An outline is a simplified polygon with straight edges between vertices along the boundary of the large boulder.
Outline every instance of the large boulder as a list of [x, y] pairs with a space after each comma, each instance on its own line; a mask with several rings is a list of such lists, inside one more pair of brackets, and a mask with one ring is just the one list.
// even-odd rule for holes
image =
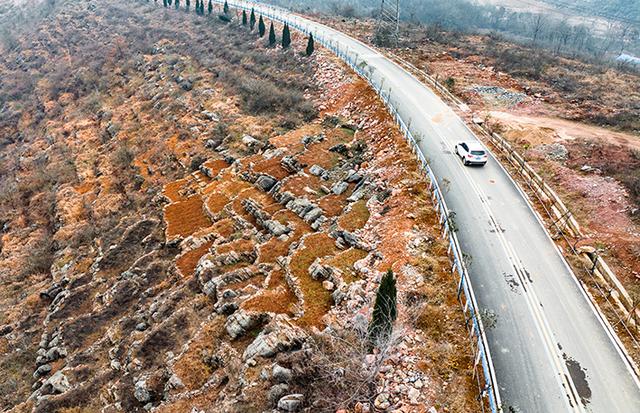
[[225, 324], [226, 331], [234, 340], [245, 335], [248, 331], [260, 326], [269, 321], [269, 315], [265, 313], [251, 312], [243, 310], [239, 310], [229, 316]]
[[265, 174], [261, 174], [257, 179], [254, 184], [259, 188], [266, 192], [270, 191], [276, 184], [277, 180], [273, 177], [269, 175]]
[[304, 394], [291, 394], [283, 397], [279, 400], [277, 406], [279, 410], [286, 412], [296, 412], [301, 410], [304, 402]]
[[41, 388], [41, 394], [61, 394], [65, 392], [70, 389], [70, 385], [67, 378], [62, 371], [59, 371], [54, 374], [48, 379], [44, 382]]
[[246, 360], [259, 356], [266, 358], [272, 357], [281, 352], [291, 350], [295, 348], [299, 348], [306, 339], [307, 335], [302, 329], [293, 326], [286, 321], [282, 320], [266, 327], [246, 349], [243, 355], [243, 359]]

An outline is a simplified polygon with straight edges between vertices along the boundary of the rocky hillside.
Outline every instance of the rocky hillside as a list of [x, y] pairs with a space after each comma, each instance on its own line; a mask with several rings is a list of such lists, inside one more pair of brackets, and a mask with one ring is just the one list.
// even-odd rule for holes
[[[189, 412], [336, 411], [473, 412], [479, 410], [469, 344], [446, 251], [426, 187], [409, 150], [372, 90], [325, 51], [303, 56], [306, 40], [294, 33], [292, 49], [269, 46], [230, 12], [230, 22], [212, 16], [196, 16], [192, 10], [156, 7], [153, 3], [99, 3], [84, 1], [52, 1], [30, 17], [28, 8], [0, 55], [0, 314], [0, 410], [16, 412]], [[371, 351], [365, 337], [380, 276], [391, 268], [397, 277], [399, 314], [392, 337]]]

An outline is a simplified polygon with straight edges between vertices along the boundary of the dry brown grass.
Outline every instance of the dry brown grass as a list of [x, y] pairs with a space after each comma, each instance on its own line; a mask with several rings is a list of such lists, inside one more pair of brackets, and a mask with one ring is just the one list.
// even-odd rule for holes
[[343, 278], [346, 283], [350, 283], [359, 279], [360, 279], [353, 267], [356, 262], [368, 256], [368, 252], [357, 248], [350, 248], [341, 252], [330, 259], [326, 260], [326, 264], [333, 266], [342, 271]]
[[224, 208], [230, 201], [230, 200], [224, 193], [216, 192], [209, 195], [206, 201], [206, 206], [209, 211], [213, 214], [217, 214], [221, 213]]
[[289, 249], [292, 243], [296, 242], [306, 234], [311, 232], [311, 228], [308, 224], [298, 217], [292, 212], [288, 210], [283, 210], [273, 216], [273, 218], [283, 223], [293, 223], [295, 230], [289, 234], [289, 238], [285, 241], [281, 241], [276, 238], [272, 238], [264, 244], [259, 247], [259, 258], [260, 262], [269, 263], [274, 263], [279, 256], [284, 256], [288, 255]]
[[350, 189], [347, 189], [344, 193], [340, 195], [330, 194], [325, 196], [319, 200], [318, 204], [323, 210], [326, 216], [330, 217], [334, 217], [339, 216], [342, 212], [346, 203], [346, 200], [349, 195]]
[[213, 371], [212, 367], [205, 362], [203, 355], [215, 353], [218, 344], [225, 338], [224, 319], [216, 318], [211, 321], [205, 323], [194, 339], [191, 342], [187, 350], [176, 362], [173, 369], [176, 375], [181, 379], [187, 390], [195, 390], [201, 387], [211, 375]]
[[340, 217], [339, 221], [339, 225], [344, 229], [348, 231], [355, 231], [364, 227], [369, 218], [370, 214], [366, 205], [366, 200], [360, 200], [352, 205], [349, 212]]
[[176, 236], [186, 237], [191, 235], [199, 229], [209, 227], [212, 223], [204, 211], [202, 198], [198, 195], [194, 195], [189, 197], [185, 200], [166, 205], [164, 211], [165, 222], [167, 223], [167, 238], [171, 239]]
[[265, 312], [269, 312], [287, 314], [293, 317], [293, 307], [297, 301], [295, 296], [288, 286], [284, 277], [284, 272], [280, 269], [276, 269], [271, 273], [268, 288], [243, 303], [241, 307], [245, 309]]
[[203, 166], [211, 170], [212, 177], [216, 177], [221, 171], [229, 166], [224, 160], [220, 159], [211, 159], [204, 162]]
[[334, 254], [337, 250], [335, 244], [335, 240], [323, 232], [310, 235], [304, 239], [304, 247], [296, 252], [292, 257], [290, 265], [291, 273], [299, 278], [301, 289], [305, 298], [304, 316], [297, 321], [299, 325], [308, 327], [321, 325], [321, 319], [330, 309], [332, 305], [332, 301], [330, 292], [324, 289], [321, 282], [312, 279], [308, 273], [308, 269], [316, 258], [320, 258]]
[[185, 200], [185, 198], [181, 195], [180, 191], [188, 185], [190, 184], [189, 178], [184, 178], [166, 184], [163, 189], [163, 193], [171, 202], [175, 202]]
[[213, 242], [207, 242], [199, 247], [186, 252], [181, 255], [176, 261], [176, 266], [183, 277], [190, 277], [194, 275], [195, 269], [200, 258], [206, 254], [211, 246]]

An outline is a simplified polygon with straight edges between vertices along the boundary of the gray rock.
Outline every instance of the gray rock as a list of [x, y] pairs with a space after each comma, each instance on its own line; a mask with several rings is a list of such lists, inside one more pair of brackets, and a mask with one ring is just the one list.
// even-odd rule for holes
[[292, 230], [288, 227], [275, 220], [268, 220], [262, 223], [269, 233], [270, 233], [276, 237], [289, 233]]
[[564, 161], [568, 159], [568, 149], [563, 145], [559, 143], [553, 143], [548, 145], [541, 145], [539, 148], [545, 155], [547, 159], [559, 161]]
[[139, 380], [135, 383], [135, 387], [134, 396], [140, 403], [146, 403], [150, 401], [151, 400], [151, 396], [149, 391], [147, 388], [146, 384], [146, 380]]
[[258, 178], [255, 183], [256, 186], [266, 192], [270, 190], [276, 185], [277, 181], [275, 178], [265, 174], [261, 174]]
[[353, 170], [350, 170], [348, 175], [346, 179], [346, 182], [350, 183], [354, 183], [358, 182], [364, 178], [360, 174]]
[[37, 368], [33, 374], [33, 378], [37, 379], [38, 378], [47, 374], [52, 370], [52, 366], [49, 364], [43, 364]]
[[294, 157], [290, 155], [287, 155], [282, 158], [280, 162], [283, 168], [289, 172], [294, 173], [296, 173], [300, 171], [303, 167], [303, 165]]
[[228, 303], [225, 303], [216, 308], [216, 313], [228, 316], [234, 313], [239, 308], [237, 304], [232, 302]]
[[51, 347], [47, 352], [45, 356], [46, 360], [49, 361], [54, 361], [67, 356], [67, 352], [66, 348], [62, 347]]
[[250, 345], [246, 349], [243, 355], [244, 360], [258, 356], [266, 358], [272, 357], [282, 351], [287, 351], [300, 346], [306, 339], [307, 335], [303, 330], [286, 322], [279, 322], [274, 325], [270, 325], [261, 332]]
[[284, 396], [289, 392], [289, 385], [284, 383], [280, 383], [275, 385], [270, 388], [267, 394], [268, 400], [274, 405]]
[[249, 135], [244, 135], [242, 138], [242, 143], [251, 149], [260, 149], [264, 147], [264, 143], [256, 139]]
[[311, 136], [304, 136], [301, 141], [303, 145], [307, 146], [308, 145], [314, 143], [322, 142], [324, 139], [324, 135], [315, 135]]
[[320, 216], [311, 224], [311, 228], [315, 231], [317, 231], [324, 223], [328, 221], [328, 219], [324, 216]]
[[114, 124], [111, 122], [109, 122], [107, 126], [106, 130], [110, 137], [112, 138], [116, 137], [120, 130], [120, 126], [118, 124]]
[[348, 188], [348, 183], [343, 181], [339, 181], [332, 185], [331, 190], [334, 194], [339, 195], [340, 195], [345, 192]]
[[374, 401], [374, 406], [378, 409], [383, 411], [390, 407], [391, 404], [389, 400], [389, 394], [383, 392], [378, 395]]
[[70, 385], [66, 376], [61, 372], [63, 371], [58, 371], [43, 383], [41, 390], [41, 394], [61, 394], [70, 389]]
[[205, 148], [212, 150], [214, 150], [219, 147], [222, 143], [222, 139], [207, 139], [205, 143]]
[[320, 280], [318, 281], [326, 280], [330, 278], [333, 272], [332, 268], [328, 266], [324, 266], [320, 264], [317, 258], [310, 266], [308, 270], [309, 274], [315, 280]]
[[275, 381], [279, 383], [283, 383], [290, 382], [293, 378], [293, 372], [289, 369], [276, 364], [272, 370], [272, 376]]
[[229, 316], [225, 324], [226, 331], [234, 340], [244, 335], [247, 331], [267, 322], [269, 318], [268, 314], [264, 313], [249, 312], [244, 310], [240, 310]]
[[147, 329], [148, 327], [148, 326], [145, 322], [141, 322], [137, 324], [135, 328], [138, 331], [143, 331]]
[[320, 207], [315, 207], [309, 211], [303, 216], [303, 220], [306, 222], [311, 224], [316, 221], [319, 217], [323, 215], [323, 211]]
[[410, 387], [407, 394], [409, 399], [409, 402], [414, 405], [416, 405], [419, 403], [420, 391], [414, 387]]
[[329, 148], [329, 151], [338, 153], [343, 155], [344, 156], [348, 156], [349, 154], [349, 149], [345, 144], [341, 143], [333, 146]]
[[362, 186], [358, 188], [347, 198], [347, 202], [355, 202], [361, 199], [365, 196], [367, 190], [367, 186]]
[[300, 411], [302, 407], [304, 402], [304, 395], [300, 394], [291, 394], [283, 397], [278, 401], [277, 408], [285, 412], [295, 412]]
[[314, 164], [309, 169], [309, 173], [316, 176], [321, 176], [326, 173], [326, 170], [318, 165]]
[[207, 110], [205, 110], [200, 113], [204, 116], [204, 117], [211, 121], [218, 122], [219, 122], [219, 116], [216, 114]]

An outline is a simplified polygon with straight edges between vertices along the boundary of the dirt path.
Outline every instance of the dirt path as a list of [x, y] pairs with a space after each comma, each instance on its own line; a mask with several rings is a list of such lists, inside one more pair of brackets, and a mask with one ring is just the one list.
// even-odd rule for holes
[[490, 111], [489, 113], [492, 118], [506, 124], [512, 128], [520, 129], [524, 131], [528, 129], [535, 128], [542, 131], [548, 131], [548, 142], [531, 142], [531, 144], [549, 143], [558, 140], [572, 140], [578, 138], [588, 139], [605, 140], [610, 143], [616, 143], [631, 148], [640, 150], [640, 136], [636, 136], [628, 133], [617, 132], [612, 130], [600, 127], [558, 118], [541, 116], [534, 116], [522, 114], [516, 112]]

